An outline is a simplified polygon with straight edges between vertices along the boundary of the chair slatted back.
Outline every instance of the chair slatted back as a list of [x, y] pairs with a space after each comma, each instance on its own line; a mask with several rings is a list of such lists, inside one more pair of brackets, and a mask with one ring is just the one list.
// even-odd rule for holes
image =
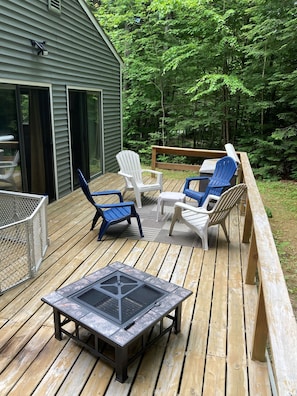
[[246, 192], [247, 188], [245, 184], [239, 184], [232, 187], [222, 194], [219, 200], [216, 204], [212, 210], [209, 215], [210, 218], [209, 225], [212, 225], [220, 223], [227, 217], [229, 213], [232, 209], [238, 202], [245, 192]]
[[227, 155], [233, 158], [237, 164], [238, 165], [240, 164], [240, 160], [236, 152], [234, 147], [231, 143], [227, 143], [226, 145], [225, 143], [225, 149], [227, 153]]
[[211, 178], [207, 187], [203, 198], [200, 206], [202, 206], [205, 200], [209, 194], [215, 195], [219, 195], [223, 192], [223, 188], [217, 188], [223, 184], [229, 183], [234, 175], [237, 169], [237, 165], [233, 158], [229, 157], [230, 156], [225, 156], [218, 161], [215, 168], [213, 175]]
[[140, 159], [138, 154], [133, 151], [129, 150], [123, 150], [116, 155], [116, 158], [120, 167], [121, 171], [134, 177], [135, 181], [138, 183], [142, 183], [142, 176]]
[[78, 170], [78, 174], [80, 186], [89, 202], [93, 205], [96, 206], [96, 203], [93, 198], [91, 194], [89, 189], [88, 184], [83, 174], [79, 168]]

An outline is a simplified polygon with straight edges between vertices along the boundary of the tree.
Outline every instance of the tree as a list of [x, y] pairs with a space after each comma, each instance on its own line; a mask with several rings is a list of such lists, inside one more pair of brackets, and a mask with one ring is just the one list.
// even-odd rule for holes
[[[279, 132], [296, 124], [297, 85], [296, 58], [296, 2], [289, 0], [240, 0], [216, 2], [209, 0], [125, 0], [118, 2], [111, 0], [101, 0], [97, 5], [95, 15], [108, 33], [125, 62], [124, 79], [124, 127], [125, 145], [140, 150], [146, 150], [150, 143], [196, 147], [221, 148], [225, 142], [230, 141], [243, 149], [254, 150], [258, 154], [250, 157], [257, 163], [256, 157], [261, 155], [260, 146], [264, 154], [268, 144], [272, 147], [283, 142], [274, 138]], [[275, 149], [270, 152], [278, 158], [280, 151]], [[290, 139], [294, 139], [292, 135], [293, 127], [290, 131]], [[282, 156], [287, 150], [281, 150]]]

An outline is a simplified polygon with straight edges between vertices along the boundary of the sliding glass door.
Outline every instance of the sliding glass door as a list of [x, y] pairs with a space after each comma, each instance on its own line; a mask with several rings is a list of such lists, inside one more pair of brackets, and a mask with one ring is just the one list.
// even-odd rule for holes
[[101, 132], [102, 117], [101, 116], [101, 92], [92, 92], [74, 89], [69, 89], [69, 104], [70, 126], [72, 153], [72, 161], [73, 171], [74, 187], [78, 187], [77, 169], [80, 168], [88, 180], [94, 176], [102, 173], [102, 155]]
[[19, 159], [14, 171], [11, 184], [6, 181], [2, 182], [0, 177], [0, 188], [4, 188], [12, 190], [48, 195], [51, 202], [55, 199], [54, 177], [53, 152], [50, 111], [49, 88], [39, 87], [31, 87], [15, 85], [1, 84], [0, 89], [0, 151], [3, 161], [13, 160], [18, 153]]

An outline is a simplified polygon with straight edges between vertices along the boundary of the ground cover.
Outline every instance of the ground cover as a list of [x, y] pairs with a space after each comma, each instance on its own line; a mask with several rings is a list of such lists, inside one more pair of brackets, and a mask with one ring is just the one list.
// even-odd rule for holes
[[268, 181], [258, 181], [257, 184], [268, 215], [283, 271], [292, 304], [296, 319], [297, 317], [297, 182], [289, 181], [280, 181], [276, 182]]

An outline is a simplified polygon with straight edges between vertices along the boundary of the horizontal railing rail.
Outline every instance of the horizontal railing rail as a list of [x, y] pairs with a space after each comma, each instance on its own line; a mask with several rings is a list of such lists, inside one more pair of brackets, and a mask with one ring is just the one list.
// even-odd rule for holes
[[[272, 361], [274, 379], [279, 396], [292, 395], [297, 395], [297, 325], [278, 255], [268, 218], [251, 168], [247, 153], [243, 152], [238, 152], [241, 164], [240, 171], [238, 175], [239, 182], [245, 182], [248, 188], [245, 210], [245, 217], [243, 233], [243, 242], [249, 244], [246, 279], [246, 284], [255, 284], [257, 274], [259, 279], [258, 294], [258, 302], [255, 311], [255, 323], [252, 348], [250, 352], [252, 360], [265, 361], [267, 355], [266, 351], [269, 342], [269, 350]], [[190, 149], [175, 147], [152, 146], [152, 158], [151, 165], [152, 169], [187, 170], [198, 171], [200, 167], [196, 165], [189, 165], [170, 163], [158, 162], [158, 155], [165, 155], [208, 158], [219, 158], [226, 155], [226, 151], [212, 150]]]
[[176, 170], [195, 171], [199, 171], [200, 165], [194, 164], [170, 163], [158, 161], [158, 155], [165, 154], [175, 156], [185, 156], [191, 158], [220, 158], [226, 155], [226, 151], [214, 150], [195, 149], [174, 147], [162, 146], [152, 146], [152, 158], [151, 165], [152, 169], [159, 168], [159, 169]]

